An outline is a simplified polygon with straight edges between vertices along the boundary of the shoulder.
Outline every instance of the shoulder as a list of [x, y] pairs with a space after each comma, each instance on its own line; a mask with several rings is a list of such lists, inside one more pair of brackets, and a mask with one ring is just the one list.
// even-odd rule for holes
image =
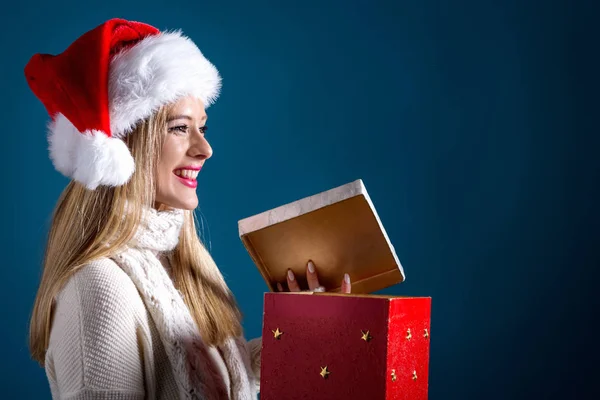
[[107, 258], [102, 258], [86, 264], [70, 277], [66, 284], [57, 297], [55, 307], [55, 322], [61, 323], [78, 321], [81, 325], [90, 327], [99, 326], [105, 333], [126, 328], [132, 328], [144, 319], [145, 307], [141, 297], [133, 282], [125, 272], [113, 261]]
[[139, 297], [139, 294], [133, 282], [125, 272], [112, 260], [108, 258], [102, 258], [90, 262], [81, 267], [71, 278], [68, 284], [75, 286], [80, 290], [86, 292], [87, 296], [101, 296], [122, 295], [134, 297]]
[[90, 309], [100, 308], [105, 310], [110, 306], [121, 308], [132, 311], [140, 308], [144, 308], [144, 304], [135, 285], [128, 275], [112, 260], [108, 258], [102, 258], [88, 263], [81, 267], [69, 280], [60, 294], [61, 299], [66, 294], [76, 295], [79, 305], [85, 309]]

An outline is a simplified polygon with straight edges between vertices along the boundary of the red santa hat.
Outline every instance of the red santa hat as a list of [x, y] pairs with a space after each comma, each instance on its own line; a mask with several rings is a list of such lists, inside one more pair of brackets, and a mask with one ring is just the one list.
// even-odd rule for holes
[[218, 98], [221, 87], [221, 78], [217, 70], [192, 41], [179, 32], [161, 32], [156, 28], [147, 24], [119, 19], [111, 19], [81, 36], [59, 55], [35, 54], [25, 67], [26, 79], [31, 89], [44, 105], [51, 118], [48, 137], [50, 158], [58, 171], [92, 190], [100, 185], [117, 186], [127, 183], [134, 170], [134, 161], [123, 139], [142, 121], [162, 106], [188, 95], [199, 97], [207, 108]]

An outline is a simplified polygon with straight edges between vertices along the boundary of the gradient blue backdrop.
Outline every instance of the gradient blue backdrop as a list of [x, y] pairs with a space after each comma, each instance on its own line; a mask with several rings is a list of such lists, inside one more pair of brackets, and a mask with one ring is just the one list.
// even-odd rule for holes
[[245, 327], [249, 338], [261, 334], [262, 292], [267, 288], [236, 235], [238, 219], [362, 177], [406, 271], [408, 281], [383, 293], [432, 296], [430, 399], [591, 398], [596, 388], [590, 380], [596, 346], [590, 323], [598, 317], [597, 298], [591, 295], [598, 265], [598, 145], [596, 81], [588, 73], [597, 71], [597, 31], [591, 29], [595, 11], [592, 2], [581, 2], [577, 9], [568, 2], [500, 1], [332, 1], [272, 2], [262, 1], [62, 1], [17, 1], [3, 7], [1, 114], [4, 128], [2, 149], [3, 185], [2, 260], [0, 293], [2, 360], [0, 370], [2, 398], [50, 398], [44, 371], [29, 359], [27, 344], [28, 319], [38, 282], [45, 235], [53, 205], [68, 180], [54, 171], [47, 154], [45, 110], [29, 90], [21, 71], [34, 52], [58, 53], [82, 33], [113, 16], [139, 20], [170, 29], [180, 28], [192, 37], [223, 74], [224, 88], [218, 103], [209, 109], [209, 136], [215, 152], [199, 179], [199, 195], [210, 249], [246, 314]]

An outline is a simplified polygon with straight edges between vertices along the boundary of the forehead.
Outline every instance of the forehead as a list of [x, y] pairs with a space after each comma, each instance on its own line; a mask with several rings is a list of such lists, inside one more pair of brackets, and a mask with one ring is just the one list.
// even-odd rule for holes
[[206, 119], [206, 115], [205, 108], [203, 102], [199, 99], [191, 96], [187, 96], [180, 99], [173, 103], [169, 108], [169, 115], [181, 115], [188, 116], [193, 118], [202, 119]]

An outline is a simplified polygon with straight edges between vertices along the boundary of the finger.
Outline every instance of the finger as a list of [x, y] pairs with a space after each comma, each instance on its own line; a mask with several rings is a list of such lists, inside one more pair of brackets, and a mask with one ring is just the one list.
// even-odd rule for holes
[[319, 286], [320, 286], [318, 278], [318, 275], [313, 262], [309, 261], [307, 265], [307, 278], [309, 289], [309, 290], [313, 290]]
[[283, 292], [283, 288], [280, 282], [277, 282], [277, 289], [279, 292]]
[[341, 287], [341, 293], [345, 293], [347, 294], [351, 293], [351, 283], [349, 275], [346, 273], [344, 276]]
[[298, 283], [291, 269], [288, 269], [287, 278], [288, 287], [291, 292], [295, 292], [300, 291], [300, 288]]

